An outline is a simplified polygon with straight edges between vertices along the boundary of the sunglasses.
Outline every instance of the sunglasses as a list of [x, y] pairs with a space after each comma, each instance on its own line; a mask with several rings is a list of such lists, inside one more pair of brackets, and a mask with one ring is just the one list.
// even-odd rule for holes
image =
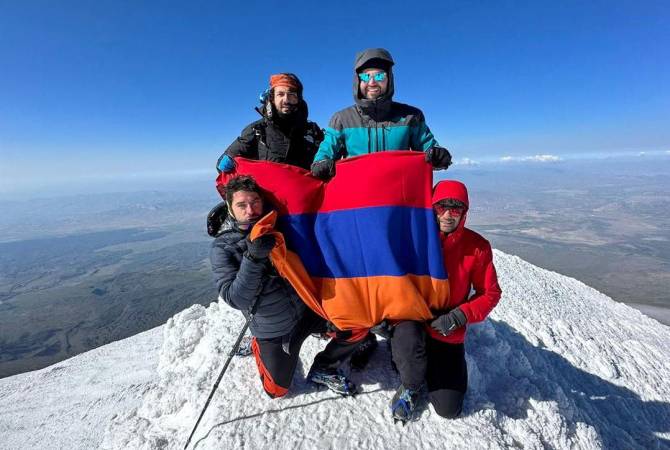
[[366, 73], [360, 73], [358, 74], [359, 80], [365, 83], [368, 83], [372, 77], [377, 82], [381, 82], [385, 80], [387, 76], [386, 72], [378, 72], [374, 74]]
[[461, 217], [464, 212], [464, 208], [460, 207], [448, 206], [440, 205], [442, 204], [438, 203], [432, 206], [439, 217], [448, 211], [452, 217]]

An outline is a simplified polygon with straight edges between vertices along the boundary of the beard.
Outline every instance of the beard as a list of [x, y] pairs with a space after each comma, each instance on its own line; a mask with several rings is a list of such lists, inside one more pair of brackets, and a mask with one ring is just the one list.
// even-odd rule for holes
[[287, 113], [280, 110], [277, 110], [277, 114], [281, 117], [283, 118], [287, 118], [293, 115], [294, 115], [297, 110], [297, 105], [289, 105]]

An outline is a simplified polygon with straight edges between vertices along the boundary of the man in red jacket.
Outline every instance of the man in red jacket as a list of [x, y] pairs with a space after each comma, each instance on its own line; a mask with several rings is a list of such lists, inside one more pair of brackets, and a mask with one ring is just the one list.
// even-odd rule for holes
[[437, 414], [446, 418], [455, 418], [460, 414], [467, 385], [467, 370], [464, 347], [467, 324], [483, 321], [499, 301], [501, 293], [492, 259], [492, 250], [489, 242], [477, 233], [464, 227], [469, 204], [467, 189], [461, 182], [446, 180], [435, 185], [432, 199], [433, 207], [439, 226], [444, 259], [450, 283], [449, 309], [434, 312], [435, 319], [426, 323], [404, 321], [396, 324], [391, 341], [393, 358], [402, 382], [391, 402], [391, 408], [394, 419], [405, 421], [411, 420], [417, 403], [419, 390], [426, 384], [429, 399]]

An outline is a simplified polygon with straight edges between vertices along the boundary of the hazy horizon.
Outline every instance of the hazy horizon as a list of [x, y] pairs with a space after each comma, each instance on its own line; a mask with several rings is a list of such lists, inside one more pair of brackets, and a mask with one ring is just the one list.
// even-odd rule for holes
[[[136, 171], [116, 174], [102, 173], [89, 174], [76, 177], [65, 177], [54, 174], [47, 178], [36, 173], [34, 178], [22, 179], [19, 183], [7, 178], [0, 180], [0, 201], [23, 200], [35, 198], [94, 193], [125, 192], [147, 190], [169, 190], [173, 189], [166, 181], [178, 186], [189, 185], [194, 188], [207, 185], [214, 186], [216, 172], [212, 163], [210, 168], [189, 169], [166, 171]], [[466, 156], [454, 156], [454, 165], [446, 172], [438, 172], [437, 176], [465, 172], [475, 169], [484, 170], [492, 174], [515, 167], [524, 167], [530, 171], [542, 168], [569, 166], [588, 166], [595, 163], [646, 163], [655, 161], [664, 164], [670, 164], [670, 150], [656, 150], [643, 152], [634, 151], [626, 152], [598, 153], [557, 155], [542, 153], [515, 156], [504, 155], [474, 159]]]

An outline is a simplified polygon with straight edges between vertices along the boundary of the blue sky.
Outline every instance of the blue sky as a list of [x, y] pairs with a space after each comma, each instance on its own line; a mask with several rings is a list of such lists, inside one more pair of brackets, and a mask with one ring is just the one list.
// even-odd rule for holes
[[396, 61], [396, 100], [420, 106], [439, 141], [451, 149], [456, 158], [495, 159], [503, 156], [615, 154], [640, 151], [665, 153], [670, 147], [670, 2], [656, 1], [599, 1], [319, 2], [142, 2], [120, 1], [71, 2], [28, 1], [0, 2], [0, 177], [5, 188], [43, 176], [45, 170], [64, 178], [152, 172], [212, 170], [218, 156], [246, 124], [258, 118], [253, 108], [271, 73], [291, 70], [302, 78], [312, 118], [324, 127], [332, 113], [352, 103], [351, 74], [354, 52], [369, 47], [388, 47]]

